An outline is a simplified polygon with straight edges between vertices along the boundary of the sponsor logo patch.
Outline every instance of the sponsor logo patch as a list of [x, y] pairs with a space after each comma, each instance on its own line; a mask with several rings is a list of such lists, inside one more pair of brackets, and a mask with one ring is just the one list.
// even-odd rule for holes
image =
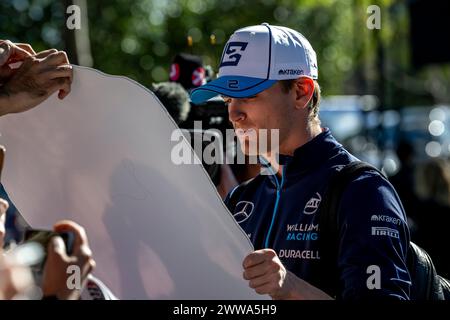
[[233, 216], [238, 223], [244, 222], [244, 221], [248, 219], [252, 213], [254, 209], [254, 205], [252, 202], [246, 201], [241, 201], [237, 203], [237, 204], [234, 211]]
[[388, 236], [394, 238], [399, 239], [399, 233], [397, 230], [385, 227], [372, 227], [372, 236]]
[[317, 224], [305, 224], [301, 223], [299, 224], [287, 224], [286, 226], [286, 230], [290, 232], [293, 231], [299, 231], [303, 232], [314, 231], [319, 231], [319, 225]]
[[316, 250], [294, 250], [280, 249], [278, 255], [280, 258], [284, 258], [299, 259], [309, 260], [320, 259], [319, 252]]
[[278, 75], [303, 75], [304, 73], [304, 71], [300, 69], [281, 69], [278, 71]]
[[400, 225], [401, 223], [401, 219], [385, 215], [372, 215], [371, 217], [371, 221], [382, 222], [386, 222], [391, 223], [396, 225]]
[[287, 232], [286, 240], [289, 241], [310, 241], [310, 240], [314, 241], [318, 239], [318, 233], [314, 232], [289, 232], [288, 234]]
[[314, 196], [308, 201], [303, 211], [303, 213], [309, 215], [314, 214], [317, 210], [319, 206], [321, 201], [321, 197], [319, 193], [316, 192]]

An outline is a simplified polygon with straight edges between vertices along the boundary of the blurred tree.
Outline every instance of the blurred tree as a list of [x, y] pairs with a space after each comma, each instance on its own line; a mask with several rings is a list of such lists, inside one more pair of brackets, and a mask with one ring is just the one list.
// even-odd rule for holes
[[66, 22], [66, 28], [64, 28], [64, 33], [65, 47], [72, 63], [85, 66], [92, 67], [93, 63], [93, 60], [90, 47], [89, 24], [88, 13], [88, 9], [86, 0], [64, 0], [65, 6], [67, 8], [66, 12], [68, 15]]
[[[0, 38], [32, 43], [37, 50], [53, 47], [67, 50], [72, 61], [89, 66], [89, 57], [81, 62], [79, 54], [84, 51], [84, 57], [92, 55], [93, 67], [107, 73], [128, 76], [147, 86], [154, 82], [168, 80], [168, 70], [175, 53], [188, 52], [203, 56], [205, 64], [210, 64], [216, 71], [224, 43], [236, 28], [266, 22], [290, 27], [300, 31], [309, 39], [318, 54], [319, 78], [324, 94], [375, 94], [381, 97], [385, 107], [398, 107], [414, 104], [431, 104], [437, 102], [450, 102], [450, 69], [449, 64], [425, 67], [419, 72], [414, 72], [411, 67], [410, 57], [408, 11], [404, 1], [387, 0], [154, 0], [74, 1], [88, 4], [83, 14], [89, 17], [89, 27], [82, 23], [83, 45], [76, 45], [74, 33], [66, 29], [67, 7], [73, 1], [31, 0], [1, 0], [0, 5]], [[366, 25], [368, 15], [367, 6], [377, 4], [381, 9], [381, 30], [369, 30]], [[192, 40], [192, 46], [188, 46], [188, 35]]]

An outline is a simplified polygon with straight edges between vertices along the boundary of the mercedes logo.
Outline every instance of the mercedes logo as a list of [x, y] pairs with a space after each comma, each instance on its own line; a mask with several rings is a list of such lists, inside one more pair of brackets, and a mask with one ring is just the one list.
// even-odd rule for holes
[[252, 213], [254, 209], [254, 205], [252, 202], [246, 201], [241, 201], [239, 202], [238, 202], [235, 208], [235, 212], [234, 212], [233, 216], [238, 223], [239, 223], [243, 222], [249, 218]]

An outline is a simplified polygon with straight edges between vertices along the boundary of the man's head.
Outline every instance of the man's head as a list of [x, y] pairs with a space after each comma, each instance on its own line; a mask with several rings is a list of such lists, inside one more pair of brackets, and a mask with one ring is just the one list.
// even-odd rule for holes
[[[231, 37], [225, 47], [221, 60], [218, 78], [201, 87], [193, 90], [191, 94], [191, 100], [195, 103], [199, 103], [219, 94], [228, 102], [229, 117], [241, 142], [247, 142], [252, 140], [252, 130], [267, 129], [279, 129], [280, 153], [295, 143], [294, 138], [302, 130], [306, 131], [311, 123], [318, 123], [317, 112], [320, 90], [316, 80], [318, 76], [316, 55], [307, 39], [299, 33], [289, 28], [263, 24], [237, 30]], [[243, 151], [248, 154], [248, 147]], [[241, 128], [244, 132], [236, 130]], [[256, 136], [260, 138], [259, 131]]]

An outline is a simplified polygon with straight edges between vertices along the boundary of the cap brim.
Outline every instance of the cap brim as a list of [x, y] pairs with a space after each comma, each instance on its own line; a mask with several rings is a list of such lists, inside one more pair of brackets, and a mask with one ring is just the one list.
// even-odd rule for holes
[[193, 89], [190, 94], [191, 101], [195, 104], [199, 104], [218, 95], [222, 95], [234, 98], [243, 98], [255, 95], [271, 87], [277, 80], [272, 80], [248, 77], [240, 76], [223, 76], [200, 87]]

